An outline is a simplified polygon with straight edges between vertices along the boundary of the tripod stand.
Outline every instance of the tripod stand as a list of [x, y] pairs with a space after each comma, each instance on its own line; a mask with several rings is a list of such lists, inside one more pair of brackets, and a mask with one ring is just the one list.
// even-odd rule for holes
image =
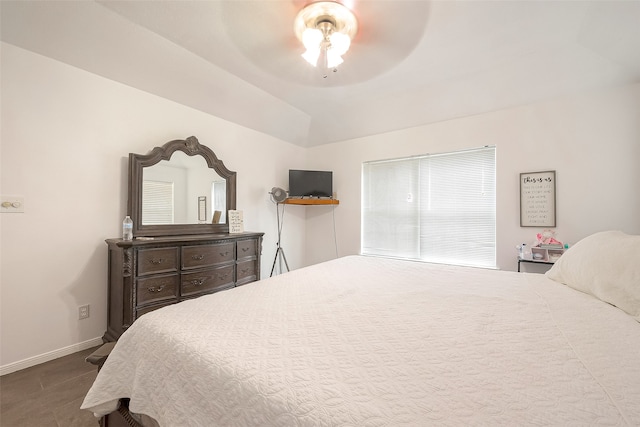
[[283, 248], [281, 246], [281, 235], [282, 227], [284, 216], [284, 206], [283, 204], [282, 222], [280, 216], [280, 211], [279, 209], [280, 203], [276, 202], [277, 220], [278, 231], [277, 248], [272, 267], [270, 276], [272, 278], [276, 264], [279, 258], [279, 266], [281, 274], [282, 272], [282, 261], [284, 261], [287, 271], [290, 271]]

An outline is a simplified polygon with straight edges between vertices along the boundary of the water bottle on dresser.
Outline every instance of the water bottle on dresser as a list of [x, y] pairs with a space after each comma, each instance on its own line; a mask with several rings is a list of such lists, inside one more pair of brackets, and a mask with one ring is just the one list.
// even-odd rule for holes
[[133, 239], [133, 222], [131, 218], [127, 215], [123, 221], [123, 232], [122, 236], [123, 240], [128, 241], [134, 240]]

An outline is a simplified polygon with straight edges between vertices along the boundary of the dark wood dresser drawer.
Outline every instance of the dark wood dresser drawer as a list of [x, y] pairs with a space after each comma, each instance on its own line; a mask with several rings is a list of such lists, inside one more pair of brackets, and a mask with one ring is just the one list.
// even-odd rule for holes
[[257, 280], [257, 274], [258, 276], [257, 267], [258, 269], [257, 263], [254, 259], [249, 261], [239, 262], [237, 264], [237, 284], [245, 284]]
[[169, 299], [175, 299], [178, 297], [179, 279], [179, 274], [171, 274], [173, 275], [153, 276], [139, 279], [137, 282], [137, 304], [141, 305]]
[[190, 273], [183, 273], [181, 276], [181, 295], [186, 296], [196, 294], [203, 294], [232, 287], [234, 286], [234, 271], [235, 265], [232, 265]]
[[182, 269], [191, 269], [198, 268], [231, 262], [233, 262], [235, 258], [235, 242], [228, 243], [224, 243], [207, 245], [187, 246], [182, 248]]
[[140, 276], [149, 274], [171, 272], [178, 272], [178, 247], [170, 247], [168, 248], [163, 248], [141, 249], [138, 253], [138, 275]]
[[262, 243], [263, 233], [245, 232], [241, 233], [194, 234], [159, 236], [144, 236], [127, 241], [120, 239], [107, 239], [109, 264], [108, 271], [107, 330], [103, 337], [104, 341], [115, 341], [142, 315], [165, 306], [260, 280]]
[[237, 257], [238, 259], [251, 257], [255, 257], [257, 254], [257, 239], [249, 239], [247, 240], [239, 240], [237, 243]]

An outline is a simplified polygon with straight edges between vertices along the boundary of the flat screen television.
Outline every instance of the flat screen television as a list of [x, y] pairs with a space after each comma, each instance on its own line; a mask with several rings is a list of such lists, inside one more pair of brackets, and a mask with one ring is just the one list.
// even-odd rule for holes
[[289, 197], [332, 197], [333, 192], [332, 187], [332, 171], [291, 170], [289, 170]]

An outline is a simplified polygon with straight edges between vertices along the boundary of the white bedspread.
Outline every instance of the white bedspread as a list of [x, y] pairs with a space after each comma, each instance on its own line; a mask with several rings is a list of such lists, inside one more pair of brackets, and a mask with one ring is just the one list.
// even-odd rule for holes
[[437, 425], [640, 425], [640, 324], [621, 310], [537, 274], [494, 271], [354, 256], [335, 260], [158, 310], [141, 317], [120, 339], [81, 406], [102, 415], [115, 409], [117, 398], [131, 397], [130, 410], [153, 417], [162, 426], [414, 426]]

